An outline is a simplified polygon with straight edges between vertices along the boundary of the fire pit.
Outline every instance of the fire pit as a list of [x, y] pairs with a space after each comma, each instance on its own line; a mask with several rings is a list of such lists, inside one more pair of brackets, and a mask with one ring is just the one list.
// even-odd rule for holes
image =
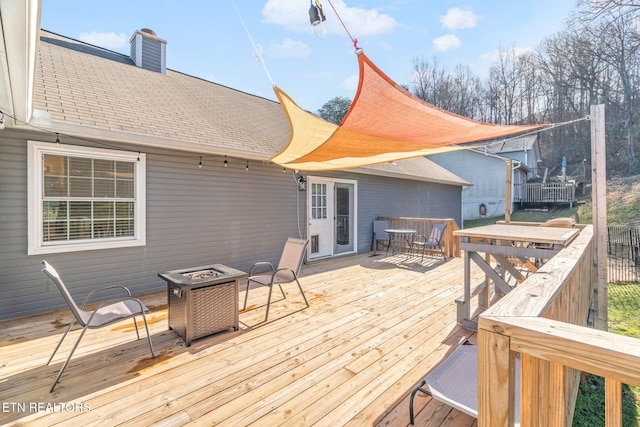
[[210, 265], [160, 273], [157, 275], [166, 281], [168, 286], [168, 318], [169, 328], [175, 330], [177, 334], [184, 338], [186, 345], [190, 345], [192, 340], [226, 330], [239, 330], [238, 305], [238, 282], [248, 276], [244, 272], [219, 264]]
[[186, 273], [182, 273], [188, 280], [193, 281], [205, 279], [218, 276], [222, 274], [222, 273], [212, 268]]

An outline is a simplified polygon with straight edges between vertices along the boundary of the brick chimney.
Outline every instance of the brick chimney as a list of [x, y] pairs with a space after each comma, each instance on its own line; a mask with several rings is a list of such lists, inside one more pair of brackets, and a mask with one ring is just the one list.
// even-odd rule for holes
[[158, 38], [153, 30], [145, 28], [136, 31], [130, 40], [130, 55], [136, 66], [146, 69], [164, 74], [166, 73], [166, 41]]

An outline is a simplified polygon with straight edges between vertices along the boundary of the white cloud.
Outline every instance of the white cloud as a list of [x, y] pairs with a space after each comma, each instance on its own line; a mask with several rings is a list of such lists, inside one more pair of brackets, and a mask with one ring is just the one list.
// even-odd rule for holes
[[500, 55], [513, 55], [517, 56], [533, 51], [533, 47], [512, 47], [512, 48], [505, 50], [496, 49], [492, 51], [486, 52], [479, 55], [480, 59], [485, 61], [496, 62], [500, 59]]
[[281, 42], [283, 43], [272, 43], [269, 47], [267, 51], [268, 54], [273, 57], [283, 58], [287, 57], [294, 58], [305, 58], [310, 54], [311, 50], [309, 46], [302, 42], [298, 41], [288, 38], [287, 38]]
[[450, 8], [445, 15], [440, 18], [440, 21], [444, 28], [452, 30], [456, 29], [473, 28], [475, 27], [479, 18], [471, 9], [455, 8]]
[[[500, 58], [500, 54], [505, 55], [505, 50], [495, 49], [495, 50], [483, 53], [478, 56], [478, 60], [469, 64], [474, 72], [481, 77], [487, 76], [492, 66], [497, 64]], [[507, 50], [509, 55], [513, 54], [518, 55], [534, 51], [532, 47], [520, 47], [518, 48], [514, 47]]]
[[129, 37], [125, 33], [103, 32], [95, 32], [87, 33], [84, 32], [79, 34], [79, 40], [97, 46], [112, 50], [118, 50], [128, 46]]
[[355, 95], [356, 90], [357, 90], [359, 79], [359, 75], [351, 75], [343, 80], [339, 85], [339, 89], [340, 88], [353, 93]]
[[462, 44], [460, 40], [455, 35], [451, 34], [447, 34], [433, 39], [432, 43], [436, 51], [441, 52], [459, 48]]
[[[344, 23], [351, 33], [360, 36], [374, 35], [388, 32], [400, 24], [388, 14], [382, 14], [374, 9], [364, 9], [352, 7], [347, 7], [343, 0], [334, 0], [333, 5]], [[262, 10], [263, 19], [264, 23], [279, 25], [289, 30], [310, 32], [312, 27], [309, 21], [309, 2], [285, 0], [268, 0]], [[323, 11], [327, 21], [322, 22], [323, 29], [329, 34], [336, 34], [345, 35], [345, 30], [330, 5], [324, 4]]]

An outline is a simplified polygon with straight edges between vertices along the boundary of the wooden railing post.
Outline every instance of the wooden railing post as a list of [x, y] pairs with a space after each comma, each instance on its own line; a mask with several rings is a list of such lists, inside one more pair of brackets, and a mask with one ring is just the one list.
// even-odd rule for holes
[[479, 329], [477, 338], [478, 352], [478, 427], [509, 427], [514, 425], [515, 419], [515, 397], [516, 393], [515, 382], [515, 353], [510, 350], [510, 337], [495, 332]]
[[614, 380], [606, 377], [605, 382], [605, 425], [608, 427], [617, 427], [622, 426], [622, 385], [620, 381]]
[[512, 159], [508, 158], [505, 160], [506, 172], [505, 205], [505, 222], [509, 223], [511, 218], [512, 202], [512, 177], [513, 173], [512, 166]]

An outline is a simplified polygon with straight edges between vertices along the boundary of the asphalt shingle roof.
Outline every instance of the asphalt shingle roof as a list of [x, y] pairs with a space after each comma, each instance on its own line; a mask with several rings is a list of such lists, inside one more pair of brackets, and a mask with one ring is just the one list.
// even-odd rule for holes
[[34, 104], [36, 109], [47, 111], [52, 119], [80, 125], [197, 144], [214, 148], [247, 151], [267, 159], [281, 150], [289, 142], [289, 125], [285, 115], [278, 103], [168, 69], [164, 74], [136, 67], [129, 57], [42, 30], [39, 54], [40, 60], [36, 75]]

